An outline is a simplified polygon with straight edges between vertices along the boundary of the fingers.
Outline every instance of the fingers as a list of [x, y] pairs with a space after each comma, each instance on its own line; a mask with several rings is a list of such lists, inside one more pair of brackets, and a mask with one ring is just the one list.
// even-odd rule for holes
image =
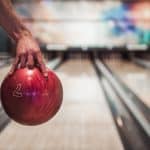
[[29, 53], [28, 55], [27, 62], [27, 66], [30, 70], [31, 69], [34, 67], [34, 59], [33, 54]]
[[42, 72], [45, 78], [46, 77], [47, 78], [48, 77], [48, 73], [44, 62], [42, 56], [41, 52], [36, 53], [36, 56], [35, 56], [37, 60], [37, 62], [39, 66], [39, 67]]
[[48, 76], [48, 72], [45, 64], [43, 60], [43, 58], [41, 52], [38, 52], [34, 54], [33, 53], [23, 54], [19, 56], [16, 56], [15, 60], [12, 66], [10, 72], [9, 70], [9, 74], [12, 74], [16, 69], [21, 68], [28, 67], [30, 69], [34, 68], [35, 64], [35, 60], [36, 62], [36, 63], [39, 67], [39, 68], [44, 76], [45, 77], [47, 78]]
[[20, 57], [18, 56], [17, 55], [12, 66], [9, 72], [9, 76], [10, 75], [17, 69], [19, 63]]
[[26, 54], [24, 54], [20, 56], [20, 68], [24, 68], [26, 65], [27, 58]]

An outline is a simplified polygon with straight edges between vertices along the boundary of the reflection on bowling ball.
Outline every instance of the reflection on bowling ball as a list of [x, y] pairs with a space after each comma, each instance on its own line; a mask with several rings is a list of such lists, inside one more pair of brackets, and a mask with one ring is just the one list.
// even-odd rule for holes
[[51, 71], [49, 69], [48, 73], [48, 77], [47, 80], [37, 68], [30, 70], [27, 68], [21, 68], [23, 69], [18, 69], [14, 74], [7, 76], [4, 80], [1, 87], [1, 99], [4, 109], [10, 118], [14, 119], [15, 121], [25, 125], [37, 125], [45, 122], [52, 118], [57, 112], [58, 111], [60, 107], [62, 102], [63, 92], [61, 83], [57, 76]]

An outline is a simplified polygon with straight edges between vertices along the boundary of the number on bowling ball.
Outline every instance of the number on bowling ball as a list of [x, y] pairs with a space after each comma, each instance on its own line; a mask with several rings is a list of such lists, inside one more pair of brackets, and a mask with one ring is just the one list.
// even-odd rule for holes
[[13, 92], [13, 96], [18, 97], [18, 98], [22, 97], [21, 86], [21, 84], [17, 84], [17, 86], [15, 90]]

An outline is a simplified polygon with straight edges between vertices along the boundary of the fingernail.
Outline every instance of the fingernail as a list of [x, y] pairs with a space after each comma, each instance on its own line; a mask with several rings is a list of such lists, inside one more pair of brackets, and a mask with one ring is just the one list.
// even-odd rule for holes
[[44, 76], [47, 80], [48, 78], [48, 73], [44, 73]]
[[21, 68], [25, 68], [25, 65], [21, 65]]
[[27, 64], [27, 66], [29, 69], [33, 69], [33, 65]]
[[48, 75], [48, 73], [44, 73], [44, 76], [47, 77]]
[[12, 75], [13, 72], [11, 71], [7, 73], [9, 74], [7, 75]]

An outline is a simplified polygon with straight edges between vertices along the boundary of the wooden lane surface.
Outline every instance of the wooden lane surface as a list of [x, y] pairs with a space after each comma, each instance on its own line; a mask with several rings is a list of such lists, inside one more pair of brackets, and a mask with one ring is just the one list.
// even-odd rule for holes
[[107, 60], [105, 61], [108, 65], [121, 79], [132, 91], [134, 91], [137, 96], [150, 108], [150, 71], [147, 69], [140, 67], [135, 64], [134, 63], [119, 59], [115, 59], [117, 60]]

